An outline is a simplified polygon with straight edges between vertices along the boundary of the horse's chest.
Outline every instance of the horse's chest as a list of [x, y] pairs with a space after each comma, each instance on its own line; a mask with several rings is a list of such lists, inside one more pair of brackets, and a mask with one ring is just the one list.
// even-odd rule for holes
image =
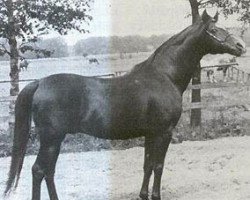
[[174, 124], [178, 121], [181, 114], [182, 108], [181, 103], [182, 105], [180, 98], [176, 96], [177, 97], [173, 96], [172, 97], [166, 96], [165, 98], [157, 99], [153, 99], [149, 102], [148, 111], [148, 116], [150, 120], [151, 121], [155, 124], [162, 124], [160, 123], [169, 124]]

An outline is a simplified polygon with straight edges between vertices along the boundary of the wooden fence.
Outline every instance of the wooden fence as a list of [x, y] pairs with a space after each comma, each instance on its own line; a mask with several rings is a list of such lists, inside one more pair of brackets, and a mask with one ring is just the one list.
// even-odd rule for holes
[[201, 69], [201, 70], [206, 69], [224, 68], [227, 68], [227, 77], [231, 79], [233, 79], [237, 82], [249, 82], [250, 80], [250, 74], [236, 67], [234, 67], [238, 65], [238, 63], [234, 62], [232, 63], [228, 63], [216, 65], [204, 66]]
[[[234, 82], [228, 82], [208, 83], [204, 82], [200, 84], [196, 85], [192, 85], [190, 84], [187, 89], [187, 91], [189, 91], [195, 89], [205, 90], [206, 89], [226, 88], [241, 87], [239, 88], [245, 87], [249, 87], [250, 85], [250, 74], [247, 73], [235, 67], [235, 65], [239, 65], [236, 63], [231, 63], [227, 64], [223, 64], [210, 66], [205, 66], [200, 69], [205, 69], [212, 68], [212, 69], [220, 67], [228, 67], [227, 74], [228, 77], [232, 78], [236, 81]], [[213, 104], [210, 103], [200, 102], [191, 103], [191, 102], [185, 104], [183, 108], [183, 112], [189, 111], [192, 109], [202, 109], [206, 108], [219, 109], [225, 107], [244, 106], [249, 109], [249, 102], [245, 102], [240, 99], [237, 99], [237, 101], [233, 101], [233, 100], [226, 104], [223, 104], [219, 102], [213, 102]], [[120, 76], [126, 73], [126, 71], [117, 71], [117, 72], [106, 74], [94, 76], [95, 77], [106, 78], [110, 78]], [[12, 101], [16, 99], [16, 97], [7, 96], [5, 97], [0, 97], [0, 103]], [[19, 82], [29, 82], [37, 80], [38, 79], [27, 79], [23, 80], [19, 80]], [[2, 83], [7, 83], [11, 81], [0, 81], [0, 85]], [[1, 116], [0, 119], [1, 121]]]
[[[208, 83], [204, 82], [200, 84], [194, 85], [189, 85], [187, 89], [190, 90], [200, 89], [201, 90], [207, 89], [228, 88], [232, 88], [239, 87], [237, 88], [249, 87], [250, 85], [250, 74], [245, 72], [246, 71], [241, 70], [236, 67], [239, 64], [234, 62], [235, 63], [228, 63], [216, 65], [205, 66], [201, 67], [201, 70], [205, 69], [226, 68], [227, 68], [226, 74], [227, 76], [232, 82], [224, 82]], [[240, 106], [244, 106], [248, 107], [249, 102], [244, 102], [240, 99], [236, 100], [238, 101], [230, 101], [232, 102], [225, 104], [221, 104], [219, 101], [216, 105], [214, 102], [212, 106], [210, 103], [199, 102], [191, 103], [190, 103], [186, 110], [190, 109], [194, 109], [201, 108], [199, 109], [210, 108], [215, 108], [213, 109], [225, 107]]]

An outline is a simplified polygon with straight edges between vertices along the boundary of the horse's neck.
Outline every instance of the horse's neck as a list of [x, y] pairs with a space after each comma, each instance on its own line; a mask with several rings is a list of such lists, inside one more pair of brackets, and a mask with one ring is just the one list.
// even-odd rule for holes
[[167, 76], [177, 86], [181, 93], [183, 93], [187, 87], [195, 71], [199, 65], [199, 63], [204, 53], [200, 47], [199, 42], [196, 38], [189, 37], [189, 38], [177, 42], [170, 45], [169, 46], [166, 42], [166, 46], [163, 45], [160, 50], [156, 51], [154, 57], [151, 64], [153, 68], [154, 68], [160, 73]]

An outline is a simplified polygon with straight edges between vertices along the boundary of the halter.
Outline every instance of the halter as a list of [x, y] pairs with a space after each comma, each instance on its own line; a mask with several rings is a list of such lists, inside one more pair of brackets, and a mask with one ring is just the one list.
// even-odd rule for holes
[[219, 42], [223, 44], [226, 42], [227, 38], [231, 36], [233, 34], [228, 33], [224, 40], [221, 39], [212, 34], [210, 31], [206, 30], [205, 31], [208, 35], [212, 37]]

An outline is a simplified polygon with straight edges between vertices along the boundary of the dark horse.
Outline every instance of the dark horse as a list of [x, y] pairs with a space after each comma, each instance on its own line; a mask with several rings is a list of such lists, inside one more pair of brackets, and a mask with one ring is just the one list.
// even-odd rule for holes
[[5, 193], [9, 191], [14, 184], [18, 182], [24, 158], [26, 146], [29, 138], [29, 133], [32, 116], [40, 139], [40, 149], [36, 160], [32, 168], [33, 181], [32, 190], [32, 200], [40, 200], [40, 189], [42, 180], [45, 179], [51, 200], [58, 200], [54, 181], [54, 174], [61, 143], [67, 133], [75, 133], [80, 132], [106, 139], [125, 139], [145, 136], [144, 176], [140, 193], [140, 198], [144, 200], [148, 199], [148, 188], [151, 175], [154, 171], [154, 179], [152, 193], [152, 200], [160, 200], [160, 188], [165, 156], [172, 136], [172, 130], [179, 120], [182, 110], [182, 95], [189, 83], [191, 78], [201, 59], [205, 54], [229, 53], [239, 57], [244, 50], [244, 45], [226, 31], [215, 26], [218, 16], [210, 17], [205, 11], [201, 18], [194, 24], [171, 38], [160, 47], [145, 61], [135, 66], [130, 73], [123, 76], [110, 79], [103, 79], [70, 74], [56, 74], [28, 84], [20, 93], [16, 101], [14, 139], [10, 170]]
[[89, 59], [89, 64], [95, 63], [99, 65], [99, 63], [97, 59], [96, 58], [93, 58]]
[[[217, 68], [217, 71], [222, 71], [223, 73], [223, 80], [225, 83], [226, 79], [226, 75], [228, 70], [230, 66], [230, 65], [226, 66], [222, 66]], [[230, 58], [229, 60], [225, 60], [223, 59], [218, 62], [221, 64], [236, 63], [236, 57], [232, 57], [234, 58]]]
[[26, 69], [27, 70], [29, 63], [26, 59], [21, 59], [20, 65], [19, 66], [20, 70], [22, 70]]

